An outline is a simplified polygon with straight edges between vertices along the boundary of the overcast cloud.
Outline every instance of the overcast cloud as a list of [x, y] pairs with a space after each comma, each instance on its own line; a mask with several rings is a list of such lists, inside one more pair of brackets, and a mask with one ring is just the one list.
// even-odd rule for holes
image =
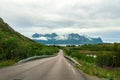
[[60, 34], [73, 33], [78, 33], [83, 35], [94, 36], [92, 37], [100, 36], [106, 42], [120, 42], [120, 4], [119, 6], [120, 0], [0, 0], [0, 17], [1, 17], [13, 28], [17, 31], [29, 37], [34, 33], [50, 33], [55, 32]]

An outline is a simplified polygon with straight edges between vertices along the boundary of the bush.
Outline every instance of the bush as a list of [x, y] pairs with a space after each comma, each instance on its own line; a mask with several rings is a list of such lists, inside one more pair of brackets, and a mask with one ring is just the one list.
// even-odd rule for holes
[[99, 52], [99, 54], [97, 56], [97, 64], [100, 66], [105, 67], [103, 66], [108, 66], [113, 67], [114, 61], [114, 56], [112, 52], [103, 51]]

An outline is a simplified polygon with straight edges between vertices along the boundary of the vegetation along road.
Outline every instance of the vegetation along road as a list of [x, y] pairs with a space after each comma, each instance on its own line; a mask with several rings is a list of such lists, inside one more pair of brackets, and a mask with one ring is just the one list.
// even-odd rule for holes
[[47, 58], [39, 60], [37, 60], [21, 64], [5, 68], [1, 69], [0, 70], [0, 80], [86, 80], [86, 78], [77, 70], [65, 59], [63, 55], [63, 51], [61, 50], [56, 57]]

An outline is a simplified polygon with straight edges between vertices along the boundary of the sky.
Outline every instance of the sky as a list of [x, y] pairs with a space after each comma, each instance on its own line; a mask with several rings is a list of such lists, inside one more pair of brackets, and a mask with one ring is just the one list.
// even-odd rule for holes
[[120, 0], [0, 0], [0, 17], [4, 19], [4, 21], [8, 23], [12, 28], [24, 35], [28, 37], [31, 37], [32, 34], [37, 33], [41, 33], [43, 34], [48, 33], [52, 33], [54, 32], [60, 34], [76, 33], [93, 37], [101, 37], [104, 42], [120, 42]]

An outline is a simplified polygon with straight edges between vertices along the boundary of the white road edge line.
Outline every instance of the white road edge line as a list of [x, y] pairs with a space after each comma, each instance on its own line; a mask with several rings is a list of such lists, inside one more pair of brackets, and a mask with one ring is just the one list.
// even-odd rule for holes
[[73, 75], [76, 75], [76, 73], [74, 69], [72, 68], [71, 64], [67, 62], [68, 66], [73, 70], [71, 71], [75, 74]]
[[75, 76], [76, 74], [76, 73], [72, 67], [72, 70], [74, 74]]

